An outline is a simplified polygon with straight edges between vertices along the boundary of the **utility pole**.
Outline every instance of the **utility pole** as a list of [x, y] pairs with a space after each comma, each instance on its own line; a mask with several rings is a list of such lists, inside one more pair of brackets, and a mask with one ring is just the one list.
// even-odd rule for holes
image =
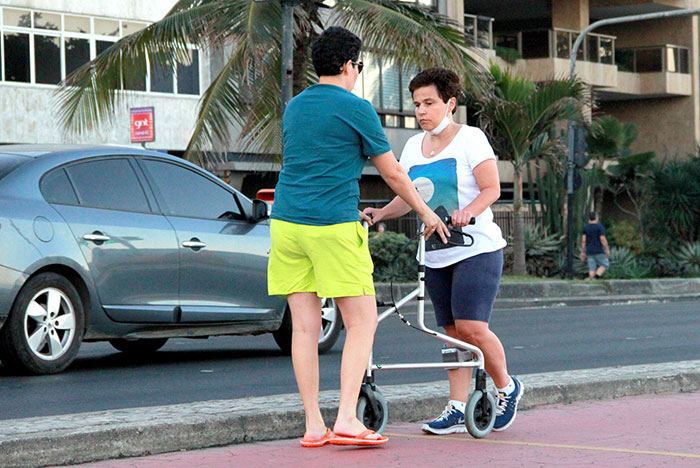
[[[675, 17], [690, 16], [700, 14], [700, 8], [693, 9], [682, 9], [655, 13], [625, 16], [597, 21], [591, 24], [579, 34], [572, 48], [570, 56], [570, 77], [575, 76], [576, 60], [578, 51], [586, 35], [595, 29], [602, 26], [655, 19], [662, 19]], [[575, 191], [574, 188], [574, 176], [575, 166], [574, 157], [575, 141], [574, 122], [569, 120], [568, 127], [567, 189], [567, 277], [573, 280], [573, 251], [574, 247], [573, 218], [573, 208]]]

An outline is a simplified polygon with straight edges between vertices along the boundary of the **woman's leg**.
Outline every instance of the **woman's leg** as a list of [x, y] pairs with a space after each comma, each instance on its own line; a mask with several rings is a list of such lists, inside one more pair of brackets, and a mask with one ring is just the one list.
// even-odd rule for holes
[[[450, 386], [450, 400], [453, 400], [461, 402], [466, 402], [470, 392], [471, 378], [473, 370], [472, 368], [459, 368], [447, 370], [449, 384]], [[451, 337], [465, 341], [458, 334], [455, 325], [449, 325], [444, 327], [447, 335]], [[447, 347], [454, 347], [451, 344]]]
[[294, 370], [300, 394], [305, 411], [305, 422], [306, 432], [304, 438], [308, 440], [318, 440], [325, 434], [326, 428], [320, 411], [318, 399], [319, 387], [318, 343], [321, 325], [321, 302], [316, 293], [304, 292], [289, 294], [288, 301], [292, 316], [293, 329], [292, 340], [292, 358]]
[[472, 320], [465, 320], [457, 319], [455, 322], [455, 328], [459, 339], [480, 348], [484, 355], [484, 362], [486, 371], [492, 378], [495, 384], [499, 388], [504, 388], [510, 381], [510, 377], [508, 373], [504, 349], [498, 337], [490, 330], [487, 322]]
[[366, 429], [364, 425], [356, 416], [357, 401], [364, 374], [367, 367], [377, 325], [377, 313], [375, 296], [363, 296], [335, 298], [341, 312], [346, 329], [346, 335], [341, 364], [341, 386], [340, 399], [337, 419], [334, 428], [335, 432], [347, 435], [357, 435]]

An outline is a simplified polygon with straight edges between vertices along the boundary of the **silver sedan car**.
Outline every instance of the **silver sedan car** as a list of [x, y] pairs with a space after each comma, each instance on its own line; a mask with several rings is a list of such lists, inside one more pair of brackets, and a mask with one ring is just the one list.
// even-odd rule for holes
[[[43, 374], [61, 372], [74, 360], [82, 342], [107, 340], [120, 351], [135, 353], [155, 352], [170, 338], [272, 333], [282, 351], [291, 351], [291, 321], [285, 299], [267, 295], [266, 271], [270, 245], [267, 203], [260, 200], [252, 201], [204, 170], [177, 157], [139, 149], [101, 146], [11, 146], [0, 146], [0, 360], [6, 367], [22, 373]], [[323, 301], [323, 327], [319, 341], [319, 351], [328, 351], [336, 341], [343, 323], [333, 301]]]

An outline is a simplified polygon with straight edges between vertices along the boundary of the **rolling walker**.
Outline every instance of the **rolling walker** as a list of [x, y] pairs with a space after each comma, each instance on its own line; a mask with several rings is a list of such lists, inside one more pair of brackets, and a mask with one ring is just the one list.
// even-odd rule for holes
[[[395, 312], [405, 324], [437, 340], [451, 344], [456, 347], [443, 349], [443, 362], [431, 363], [376, 364], [371, 353], [357, 404], [357, 416], [368, 428], [380, 433], [384, 430], [388, 420], [388, 406], [386, 400], [379, 387], [375, 383], [374, 373], [380, 370], [437, 369], [476, 368], [475, 389], [468, 397], [465, 410], [465, 426], [470, 435], [476, 438], [482, 438], [489, 434], [494, 426], [496, 415], [496, 408], [494, 396], [486, 390], [486, 372], [484, 368], [484, 357], [482, 351], [477, 347], [427, 328], [424, 322], [425, 296], [425, 263], [426, 241], [422, 234], [419, 239], [418, 260], [418, 287], [379, 315], [378, 322], [382, 321]], [[415, 298], [417, 299], [417, 326], [412, 325], [397, 311], [404, 305]], [[462, 240], [471, 238], [471, 243], [451, 244], [466, 247], [473, 245], [473, 238], [460, 230], [453, 229], [449, 231], [463, 235]], [[435, 212], [442, 217], [446, 225], [450, 224], [450, 219], [446, 212], [439, 209]], [[435, 233], [429, 241], [429, 245], [438, 247]], [[378, 306], [390, 305], [378, 302]], [[470, 224], [474, 224], [475, 219], [473, 217]]]

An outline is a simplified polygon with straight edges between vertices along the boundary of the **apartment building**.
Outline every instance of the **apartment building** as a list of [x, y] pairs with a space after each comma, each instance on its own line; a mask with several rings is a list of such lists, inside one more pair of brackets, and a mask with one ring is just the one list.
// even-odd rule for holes
[[[146, 147], [179, 154], [186, 148], [196, 117], [199, 98], [221, 65], [222, 56], [192, 49], [192, 64], [165, 68], [148, 65], [141, 79], [125, 81], [122, 86], [131, 92], [128, 102], [119, 110], [111, 125], [102, 125], [97, 132], [81, 138], [65, 135], [56, 122], [56, 84], [73, 70], [88, 61], [118, 39], [162, 18], [176, 0], [83, 1], [79, 0], [0, 0], [0, 143], [89, 143], [130, 144], [129, 108], [153, 107], [156, 139]], [[655, 150], [660, 156], [681, 157], [694, 150], [700, 135], [700, 94], [698, 90], [698, 20], [696, 16], [641, 23], [632, 23], [601, 29], [589, 34], [578, 54], [577, 73], [593, 90], [600, 104], [596, 112], [610, 114], [637, 126], [640, 135], [633, 150]], [[474, 48], [473, 57], [485, 65], [494, 60], [538, 81], [568, 73], [570, 52], [576, 36], [590, 23], [600, 19], [674, 9], [700, 7], [700, 0], [404, 0], [424, 5], [459, 22]], [[405, 141], [419, 131], [407, 85], [416, 71], [390, 58], [381, 59], [367, 52], [362, 56], [366, 66], [354, 92], [375, 104], [394, 152], [399, 155]], [[239, 152], [233, 142], [230, 152], [216, 170], [250, 195], [258, 188], [274, 184], [279, 166], [266, 155], [253, 156]], [[371, 165], [366, 167], [361, 196], [365, 199], [389, 198], [390, 194]], [[508, 162], [499, 162], [506, 200], [511, 176]], [[457, 118], [466, 121], [466, 109], [461, 109]]]
[[[594, 113], [612, 115], [624, 122], [635, 124], [640, 134], [632, 149], [636, 151], [654, 151], [661, 157], [685, 157], [694, 151], [700, 137], [700, 94], [698, 90], [698, 16], [688, 16], [669, 19], [627, 23], [598, 29], [587, 35], [577, 55], [576, 74], [591, 87], [599, 105]], [[464, 10], [465, 32], [472, 35], [476, 46], [500, 57], [518, 57], [511, 66], [520, 73], [537, 80], [568, 75], [572, 46], [581, 31], [594, 22], [603, 19], [688, 8], [700, 8], [699, 0], [466, 0], [457, 2]]]

